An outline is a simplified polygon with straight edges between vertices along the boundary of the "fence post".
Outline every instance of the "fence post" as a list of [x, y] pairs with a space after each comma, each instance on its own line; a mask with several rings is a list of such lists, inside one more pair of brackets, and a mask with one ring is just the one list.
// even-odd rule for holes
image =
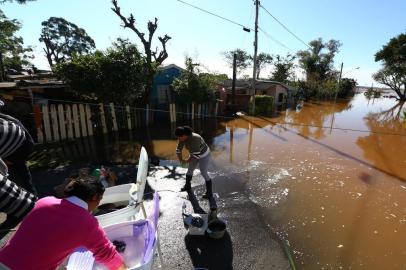
[[178, 121], [177, 120], [176, 105], [174, 102], [173, 107], [173, 112], [174, 122]]
[[113, 131], [118, 131], [118, 127], [117, 124], [115, 110], [114, 105], [115, 104], [111, 103], [110, 104], [111, 113], [113, 125]]
[[44, 137], [42, 129], [42, 120], [41, 109], [39, 105], [38, 104], [34, 104], [36, 105], [33, 105], [33, 111], [35, 127], [37, 132], [37, 142], [42, 144], [44, 141]]
[[52, 136], [50, 127], [49, 114], [48, 107], [47, 105], [43, 105], [42, 107], [42, 111], [44, 123], [44, 128], [45, 132], [46, 142], [51, 142], [52, 140]]
[[61, 140], [66, 140], [66, 131], [65, 124], [64, 109], [62, 104], [59, 104], [58, 107], [59, 124], [60, 130]]
[[104, 106], [101, 102], [99, 105], [99, 107], [101, 122], [102, 126], [103, 134], [106, 134], [107, 132], [106, 121], [105, 119]]
[[73, 104], [72, 107], [73, 120], [75, 131], [75, 136], [76, 138], [80, 138], [81, 137], [80, 128], [79, 117], [78, 113], [78, 109], [77, 104]]
[[201, 104], [198, 104], [198, 118], [201, 118], [201, 113], [202, 109], [201, 111], [202, 107]]
[[90, 105], [88, 104], [85, 105], [86, 114], [87, 126], [88, 130], [88, 134], [89, 136], [93, 136], [93, 127], [91, 119], [92, 115], [91, 117], [91, 112]]
[[128, 129], [131, 130], [132, 130], [132, 126], [131, 117], [130, 108], [127, 104], [126, 109], [127, 119]]
[[55, 141], [60, 141], [60, 138], [58, 128], [58, 120], [57, 113], [55, 105], [51, 105], [50, 107], [51, 111], [51, 117], [53, 132], [53, 137]]
[[71, 106], [69, 105], [65, 105], [66, 120], [67, 128], [67, 133], [68, 139], [73, 139], [73, 130], [71, 112]]
[[217, 117], [218, 113], [218, 100], [215, 105], [215, 117]]
[[146, 107], [146, 126], [150, 125], [149, 124], [149, 104], [147, 104]]
[[137, 110], [136, 106], [133, 110], [134, 124], [134, 128], [138, 127], [138, 119], [137, 114]]
[[192, 120], [194, 120], [195, 112], [195, 104], [193, 101], [192, 103], [191, 107], [192, 105], [192, 110], [191, 115], [192, 113]]
[[82, 135], [83, 137], [87, 137], [86, 123], [86, 119], [84, 106], [83, 104], [79, 104], [79, 112], [81, 125], [82, 131]]

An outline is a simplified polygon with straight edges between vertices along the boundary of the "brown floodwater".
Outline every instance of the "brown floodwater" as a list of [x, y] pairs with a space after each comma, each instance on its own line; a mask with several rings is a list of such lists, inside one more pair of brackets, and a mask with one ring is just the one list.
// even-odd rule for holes
[[[213, 165], [210, 169], [212, 174], [228, 174], [231, 182], [235, 176], [245, 181], [250, 199], [257, 204], [271, 233], [288, 244], [292, 252], [297, 269], [406, 269], [406, 122], [402, 118], [406, 106], [393, 99], [385, 98], [367, 100], [362, 93], [347, 101], [332, 102], [320, 101], [306, 102], [301, 111], [289, 110], [274, 118], [258, 118], [245, 116], [235, 119], [224, 119], [217, 121], [196, 121], [192, 124], [195, 130], [204, 136], [212, 151]], [[136, 163], [138, 149], [145, 144], [149, 153], [169, 162], [176, 160], [175, 151], [176, 141], [172, 136], [174, 128], [160, 124], [145, 130], [137, 131], [127, 137], [109, 141], [104, 148], [95, 154], [95, 158], [107, 157], [109, 161], [121, 163]]]
[[[306, 102], [301, 111], [289, 110], [273, 118], [242, 117], [218, 122], [214, 130], [200, 128], [209, 141], [215, 166], [214, 173], [231, 173], [246, 178], [249, 196], [261, 209], [265, 220], [273, 234], [289, 243], [298, 269], [406, 269], [406, 125], [402, 118], [405, 106], [393, 99], [382, 98], [368, 101], [362, 93], [349, 100], [335, 103], [322, 101]], [[167, 139], [152, 140], [152, 150], [159, 156], [174, 160], [175, 140]]]

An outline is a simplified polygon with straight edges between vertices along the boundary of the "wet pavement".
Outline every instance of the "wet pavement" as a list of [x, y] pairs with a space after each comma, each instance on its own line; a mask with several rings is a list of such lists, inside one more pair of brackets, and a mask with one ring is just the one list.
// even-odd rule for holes
[[[281, 246], [270, 234], [268, 229], [261, 219], [256, 206], [245, 193], [245, 184], [241, 179], [241, 175], [218, 176], [213, 179], [214, 190], [218, 208], [218, 217], [226, 221], [228, 231], [222, 239], [211, 239], [206, 236], [194, 236], [188, 235], [183, 223], [181, 215], [183, 202], [187, 202], [187, 213], [193, 212], [193, 208], [186, 193], [170, 192], [177, 191], [183, 186], [185, 169], [169, 167], [159, 167], [152, 171], [148, 180], [153, 190], [167, 190], [159, 192], [161, 199], [161, 215], [159, 221], [159, 228], [164, 262], [166, 269], [191, 269], [200, 267], [212, 270], [245, 269], [259, 270], [264, 269], [291, 269]], [[205, 191], [203, 178], [196, 174], [193, 181], [193, 189], [200, 206], [208, 212], [210, 207], [207, 200], [202, 200], [201, 196]], [[156, 264], [155, 269], [159, 269]]]

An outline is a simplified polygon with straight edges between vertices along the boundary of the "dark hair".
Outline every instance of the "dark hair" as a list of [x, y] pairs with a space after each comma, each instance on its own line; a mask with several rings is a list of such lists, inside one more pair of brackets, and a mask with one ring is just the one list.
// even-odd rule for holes
[[193, 129], [191, 127], [187, 126], [180, 126], [175, 129], [175, 136], [178, 137], [185, 135], [188, 136], [192, 135]]
[[65, 196], [75, 196], [87, 202], [92, 199], [94, 195], [102, 196], [105, 190], [105, 189], [101, 181], [97, 178], [93, 176], [87, 175], [89, 176], [81, 176], [73, 180], [65, 187], [64, 192]]

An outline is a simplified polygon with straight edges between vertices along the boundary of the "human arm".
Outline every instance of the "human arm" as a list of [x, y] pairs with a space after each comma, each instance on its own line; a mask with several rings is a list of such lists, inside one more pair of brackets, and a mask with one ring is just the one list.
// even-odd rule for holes
[[85, 246], [88, 249], [92, 252], [94, 256], [96, 261], [106, 266], [110, 270], [119, 270], [126, 269], [122, 256], [117, 252], [115, 247], [110, 241], [107, 237], [103, 229], [99, 225], [96, 219], [92, 216], [92, 226], [89, 232]]
[[182, 154], [182, 150], [184, 147], [184, 142], [180, 141], [178, 141], [178, 146], [177, 144], [176, 152], [178, 159], [180, 163], [184, 163], [183, 157]]

